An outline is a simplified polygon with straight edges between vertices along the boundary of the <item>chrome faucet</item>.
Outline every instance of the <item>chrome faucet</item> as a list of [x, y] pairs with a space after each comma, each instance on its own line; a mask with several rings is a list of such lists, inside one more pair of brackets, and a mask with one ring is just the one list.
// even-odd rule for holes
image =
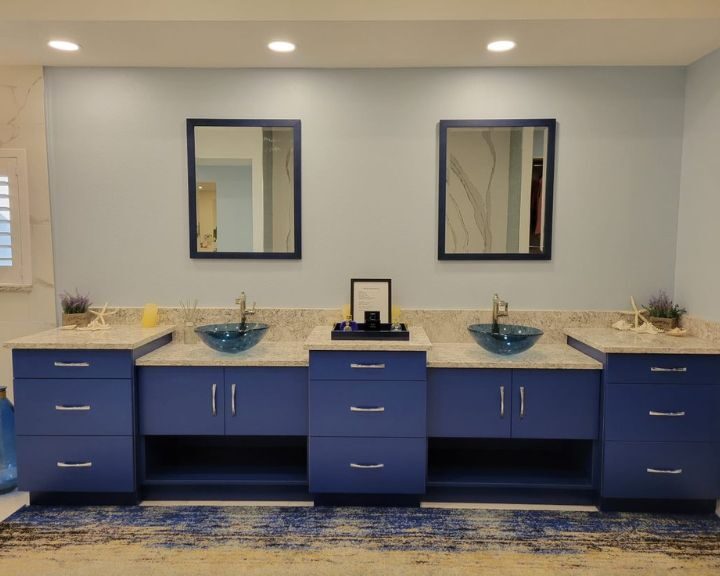
[[504, 301], [500, 299], [497, 293], [493, 297], [492, 320], [492, 332], [495, 333], [499, 332], [498, 318], [508, 316], [508, 302]]
[[241, 323], [240, 321], [241, 326], [245, 326], [248, 315], [252, 315], [256, 313], [256, 304], [254, 301], [253, 304], [252, 309], [247, 309], [246, 302], [246, 296], [243, 290], [240, 297], [236, 299], [235, 303], [240, 306], [240, 311]]

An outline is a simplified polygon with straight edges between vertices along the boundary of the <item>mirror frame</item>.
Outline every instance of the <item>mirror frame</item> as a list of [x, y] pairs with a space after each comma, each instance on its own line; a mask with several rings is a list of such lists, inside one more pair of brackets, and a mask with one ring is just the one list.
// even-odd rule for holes
[[[189, 217], [189, 230], [190, 258], [195, 259], [301, 259], [301, 121], [297, 119], [208, 119], [188, 118], [186, 122], [187, 140]], [[195, 161], [195, 128], [204, 126], [227, 127], [293, 128], [293, 137], [294, 199], [294, 252], [200, 252], [197, 248], [196, 168]]]
[[[553, 199], [555, 164], [556, 119], [495, 119], [493, 120], [439, 120], [439, 188], [438, 235], [438, 260], [550, 260], [552, 243]], [[447, 171], [447, 140], [448, 128], [471, 128], [473, 127], [483, 128], [488, 127], [543, 127], [548, 129], [545, 193], [545, 215], [543, 226], [544, 247], [542, 252], [538, 253], [449, 253], [445, 251], [446, 195]]]

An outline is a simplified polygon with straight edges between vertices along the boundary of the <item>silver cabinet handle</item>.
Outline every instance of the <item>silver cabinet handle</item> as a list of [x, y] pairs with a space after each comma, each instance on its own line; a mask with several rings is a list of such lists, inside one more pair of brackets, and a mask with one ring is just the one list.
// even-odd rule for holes
[[351, 363], [350, 366], [353, 369], [385, 369], [385, 363]]
[[217, 416], [217, 408], [216, 399], [217, 393], [217, 384], [213, 383], [211, 388], [212, 402], [212, 416]]
[[666, 474], [677, 475], [682, 474], [683, 470], [681, 469], [663, 469], [647, 468], [646, 471], [651, 474]]
[[520, 399], [521, 403], [520, 408], [520, 417], [524, 419], [525, 413], [525, 388], [524, 386], [520, 386]]
[[662, 417], [682, 417], [686, 415], [685, 411], [671, 412], [660, 412], [649, 410], [649, 416]]
[[90, 363], [88, 362], [65, 362], [55, 361], [54, 364], [55, 367], [70, 367], [74, 368], [85, 367], [90, 367]]
[[381, 406], [375, 407], [363, 407], [351, 406], [350, 409], [351, 412], [384, 412], [385, 408]]
[[660, 367], [651, 367], [650, 370], [652, 372], [676, 372], [683, 373], [688, 371], [687, 367], [664, 368]]
[[89, 405], [55, 405], [55, 411], [91, 411], [91, 406]]
[[384, 468], [384, 464], [383, 463], [373, 464], [366, 464], [350, 463], [350, 467], [352, 468], [359, 469], [380, 469]]
[[86, 462], [57, 462], [57, 468], [89, 468], [93, 466], [91, 460]]
[[231, 387], [231, 408], [232, 416], [236, 416], [236, 401], [237, 387], [235, 383], [233, 383]]
[[500, 417], [504, 419], [505, 411], [505, 387], [501, 385], [499, 389], [500, 393]]

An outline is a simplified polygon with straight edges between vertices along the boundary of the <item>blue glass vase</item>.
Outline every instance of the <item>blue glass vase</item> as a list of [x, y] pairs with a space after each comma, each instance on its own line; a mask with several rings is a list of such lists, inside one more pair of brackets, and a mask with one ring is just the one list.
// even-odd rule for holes
[[8, 492], [14, 489], [17, 485], [17, 465], [15, 445], [15, 420], [14, 409], [6, 394], [6, 387], [0, 385], [0, 493]]

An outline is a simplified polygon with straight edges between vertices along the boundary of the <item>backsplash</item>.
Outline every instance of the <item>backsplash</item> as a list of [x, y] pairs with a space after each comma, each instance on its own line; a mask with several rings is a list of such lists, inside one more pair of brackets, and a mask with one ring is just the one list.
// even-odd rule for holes
[[[575, 327], [609, 326], [619, 319], [628, 315], [618, 311], [532, 311], [511, 309], [509, 318], [503, 318], [501, 323], [531, 325], [545, 331], [541, 342], [565, 343], [564, 328]], [[474, 342], [466, 329], [469, 324], [491, 322], [491, 311], [476, 309], [452, 310], [402, 309], [401, 320], [411, 326], [422, 326], [432, 342]], [[315, 326], [332, 324], [341, 320], [341, 309], [279, 308], [258, 308], [256, 314], [249, 318], [250, 322], [266, 322], [270, 326], [265, 341], [293, 341], [304, 340]], [[239, 308], [199, 308], [199, 324], [239, 322]], [[142, 316], [142, 307], [120, 308], [118, 313], [108, 318], [108, 322], [116, 324], [138, 324]], [[159, 308], [159, 320], [161, 324], [182, 324], [182, 310], [175, 307]]]

